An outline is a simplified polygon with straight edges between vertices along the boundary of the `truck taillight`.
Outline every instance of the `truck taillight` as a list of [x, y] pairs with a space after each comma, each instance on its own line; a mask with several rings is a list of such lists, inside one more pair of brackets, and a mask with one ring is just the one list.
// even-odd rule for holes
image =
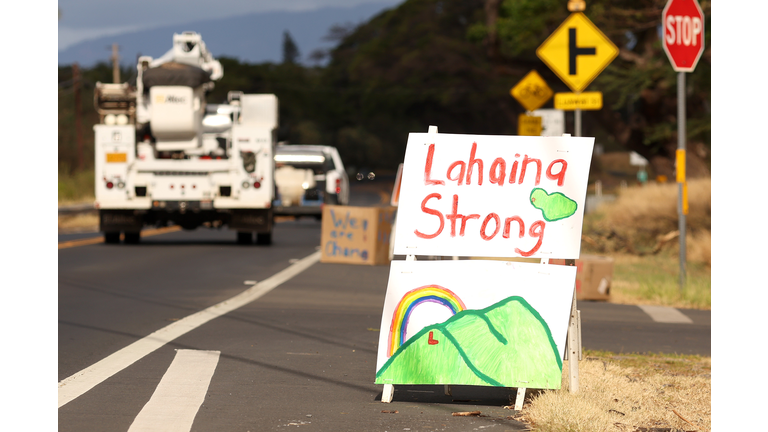
[[254, 181], [253, 185], [256, 189], [260, 188], [261, 184], [259, 181]]
[[113, 182], [109, 181], [106, 184], [107, 189], [112, 189], [114, 186]]
[[335, 190], [336, 194], [340, 194], [341, 190], [341, 179], [339, 178], [340, 179], [336, 179], [336, 186]]

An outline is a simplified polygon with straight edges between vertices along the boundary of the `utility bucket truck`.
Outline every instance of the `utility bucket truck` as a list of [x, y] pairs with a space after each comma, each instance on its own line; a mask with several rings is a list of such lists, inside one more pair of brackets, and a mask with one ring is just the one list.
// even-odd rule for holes
[[141, 227], [176, 225], [189, 230], [202, 226], [217, 228], [224, 226], [237, 232], [237, 243], [253, 243], [270, 244], [273, 230], [273, 203], [275, 199], [274, 158], [278, 120], [278, 101], [275, 95], [229, 92], [227, 104], [206, 104], [205, 95], [223, 75], [222, 65], [210, 55], [199, 34], [191, 31], [173, 35], [173, 48], [160, 58], [138, 57], [136, 85], [130, 83], [110, 84], [96, 83], [94, 102], [101, 122], [95, 126], [95, 206], [99, 209], [100, 227], [106, 243], [118, 243], [122, 232], [126, 243], [139, 243]]

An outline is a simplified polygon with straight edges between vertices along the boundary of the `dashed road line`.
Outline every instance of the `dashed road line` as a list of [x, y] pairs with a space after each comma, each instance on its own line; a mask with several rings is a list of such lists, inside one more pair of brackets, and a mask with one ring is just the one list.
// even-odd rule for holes
[[239, 294], [229, 299], [179, 320], [131, 344], [89, 367], [59, 382], [58, 389], [58, 407], [60, 408], [135, 362], [177, 338], [218, 317], [241, 307], [259, 298], [273, 289], [302, 272], [320, 260], [321, 252], [317, 251]]
[[638, 307], [651, 317], [655, 322], [664, 323], [669, 323], [692, 324], [693, 322], [691, 319], [675, 308], [663, 306], [639, 305]]
[[130, 426], [127, 432], [189, 432], [198, 411], [203, 402], [220, 357], [220, 351], [177, 350], [176, 355], [151, 397]]

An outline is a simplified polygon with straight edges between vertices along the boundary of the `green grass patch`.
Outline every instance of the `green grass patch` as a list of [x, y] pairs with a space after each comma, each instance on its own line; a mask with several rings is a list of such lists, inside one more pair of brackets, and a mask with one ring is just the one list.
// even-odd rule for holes
[[89, 201], [94, 199], [94, 170], [92, 169], [68, 174], [69, 170], [60, 167], [58, 177], [58, 201], [59, 205], [78, 202]]
[[614, 271], [611, 291], [612, 301], [617, 303], [634, 304], [650, 304], [682, 308], [701, 309], [711, 309], [711, 269], [704, 264], [693, 262], [687, 262], [686, 283], [682, 290], [680, 286], [680, 270], [679, 257], [670, 252], [657, 255], [648, 255], [641, 257], [629, 255], [614, 255]]

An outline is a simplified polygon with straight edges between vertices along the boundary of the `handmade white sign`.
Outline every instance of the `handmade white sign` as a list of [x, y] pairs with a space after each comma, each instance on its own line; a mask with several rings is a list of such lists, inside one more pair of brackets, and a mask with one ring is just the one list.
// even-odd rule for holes
[[577, 267], [485, 260], [440, 261], [392, 261], [382, 317], [376, 372], [376, 384], [446, 384], [538, 388], [561, 388], [562, 363]]
[[535, 137], [410, 133], [404, 160], [394, 248], [394, 254], [493, 257], [575, 258], [579, 257], [586, 192], [594, 138], [582, 137]]

